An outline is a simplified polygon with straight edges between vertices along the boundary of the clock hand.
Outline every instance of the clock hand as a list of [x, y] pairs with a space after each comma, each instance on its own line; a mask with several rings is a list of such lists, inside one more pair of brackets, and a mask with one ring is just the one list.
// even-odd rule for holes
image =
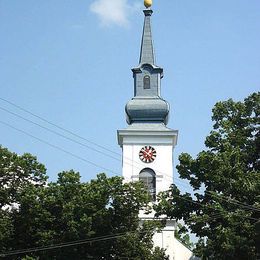
[[153, 156], [152, 155], [151, 151], [148, 152], [144, 150], [142, 151], [149, 157]]
[[150, 154], [145, 150], [143, 150], [143, 154], [144, 152], [147, 156], [148, 155]]

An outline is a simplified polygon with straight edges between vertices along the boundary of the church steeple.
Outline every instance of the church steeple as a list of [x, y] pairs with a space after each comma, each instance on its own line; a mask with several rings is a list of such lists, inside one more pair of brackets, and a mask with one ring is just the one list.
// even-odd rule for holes
[[[173, 183], [173, 149], [177, 143], [178, 131], [170, 129], [166, 126], [169, 112], [169, 105], [161, 96], [160, 90], [161, 86], [161, 79], [163, 75], [163, 68], [156, 66], [151, 29], [151, 16], [153, 12], [150, 8], [152, 4], [152, 0], [144, 0], [144, 4], [147, 9], [144, 12], [144, 23], [141, 46], [139, 65], [132, 69], [134, 80], [134, 97], [127, 103], [125, 108], [127, 123], [129, 124], [126, 129], [122, 129], [117, 131], [118, 143], [122, 149], [122, 174], [125, 182], [130, 182], [141, 181], [146, 189], [147, 193], [151, 195], [152, 203], [156, 203], [156, 199], [159, 193], [169, 190], [170, 185]], [[176, 223], [175, 219], [155, 218], [155, 211], [148, 213], [140, 210], [139, 215], [140, 223], [154, 219], [165, 221], [166, 225], [159, 233], [154, 234], [153, 238], [155, 247], [163, 248], [170, 259], [176, 259], [176, 255], [180, 259], [184, 260], [193, 259], [192, 253], [174, 238]]]
[[141, 45], [140, 57], [138, 66], [132, 69], [133, 73], [134, 81], [134, 98], [127, 103], [126, 108], [127, 124], [140, 123], [162, 123], [167, 124], [169, 111], [169, 105], [166, 101], [161, 98], [161, 79], [163, 76], [163, 69], [155, 65], [155, 58], [153, 44], [151, 25], [151, 16], [153, 12], [151, 9], [147, 9], [143, 11], [144, 13], [144, 22], [142, 38]]
[[154, 53], [152, 37], [151, 24], [150, 19], [153, 12], [151, 9], [148, 9], [143, 11], [145, 15], [144, 25], [143, 30], [142, 40], [140, 56], [139, 64], [145, 64], [145, 63], [153, 65], [154, 63], [155, 65], [155, 57]]

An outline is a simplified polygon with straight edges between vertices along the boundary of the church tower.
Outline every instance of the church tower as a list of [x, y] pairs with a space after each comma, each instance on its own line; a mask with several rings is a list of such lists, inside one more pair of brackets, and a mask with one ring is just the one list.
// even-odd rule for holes
[[[167, 127], [170, 107], [168, 103], [161, 96], [161, 80], [163, 77], [163, 69], [156, 65], [153, 44], [151, 28], [151, 18], [153, 11], [149, 9], [151, 0], [145, 0], [146, 11], [144, 9], [144, 22], [139, 63], [138, 66], [132, 69], [134, 81], [134, 97], [127, 103], [125, 108], [128, 127], [122, 130], [118, 130], [118, 143], [122, 149], [122, 171], [123, 177], [125, 182], [138, 181], [142, 181], [150, 194], [155, 204], [157, 193], [168, 190], [173, 181], [173, 152], [174, 148], [177, 143], [178, 131]], [[174, 236], [174, 233], [176, 224], [175, 220], [167, 219], [165, 228], [161, 232], [154, 235], [154, 246], [158, 246], [165, 249], [168, 255], [170, 260], [185, 260], [192, 259], [192, 252], [178, 241]], [[145, 220], [154, 219], [154, 213], [147, 214], [139, 212], [140, 222]]]
[[126, 105], [125, 109], [128, 126], [126, 129], [118, 131], [118, 144], [122, 147], [123, 155], [123, 176], [126, 181], [133, 181], [142, 180], [146, 186], [154, 201], [158, 193], [168, 189], [173, 182], [173, 150], [177, 142], [178, 131], [167, 128], [167, 124], [169, 115], [169, 104], [161, 96], [161, 80], [163, 77], [163, 69], [155, 64], [155, 59], [151, 29], [151, 18], [153, 11], [147, 8], [144, 12], [144, 23], [139, 64], [138, 66], [132, 69], [134, 81], [134, 96]]

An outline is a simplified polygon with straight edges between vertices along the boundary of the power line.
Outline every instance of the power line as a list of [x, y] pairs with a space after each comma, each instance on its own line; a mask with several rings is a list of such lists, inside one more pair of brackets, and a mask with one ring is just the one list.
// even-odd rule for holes
[[[172, 196], [174, 196], [189, 202], [197, 205], [201, 205], [200, 206], [205, 208], [205, 207], [215, 211], [221, 211], [220, 209], [212, 208], [211, 205], [205, 205], [200, 202], [192, 200], [187, 199], [183, 197], [180, 195], [176, 194], [172, 194]], [[217, 218], [219, 217], [223, 218], [223, 215], [221, 214], [214, 214], [208, 219], [212, 218], [215, 219], [213, 218]], [[240, 214], [238, 214], [240, 217], [249, 219], [254, 220], [260, 220], [258, 219], [247, 216], [243, 216]], [[236, 213], [234, 212], [230, 211], [228, 212], [232, 213]]]
[[[41, 142], [45, 144], [61, 151], [72, 156], [85, 162], [92, 165], [102, 169], [113, 173], [117, 175], [119, 175], [119, 174], [109, 169], [97, 164], [85, 159], [86, 158], [81, 157], [61, 148], [58, 146], [52, 144], [42, 139], [30, 134], [23, 130], [17, 128], [7, 123], [0, 120], [0, 123], [18, 131], [24, 134]], [[206, 206], [201, 203], [197, 202], [196, 202], [192, 200], [188, 200], [188, 201], [192, 203], [198, 204], [204, 207]], [[176, 196], [177, 196], [182, 199], [186, 200], [188, 199], [186, 199], [179, 195], [175, 194], [173, 195]], [[252, 218], [252, 219], [257, 220], [257, 219]], [[214, 210], [216, 210], [215, 208]], [[248, 218], [250, 218], [249, 216]]]
[[[65, 150], [64, 149], [45, 141], [22, 130], [14, 127], [9, 124], [5, 123], [2, 121], [1, 123], [6, 125], [31, 137], [50, 146], [66, 153], [76, 158], [84, 161], [95, 166], [109, 171], [118, 175], [120, 174], [115, 172], [107, 168], [105, 168], [92, 162], [70, 152]], [[8, 113], [13, 115], [42, 128], [57, 135], [76, 143], [81, 145], [84, 147], [91, 149], [105, 155], [110, 157], [114, 159], [117, 159], [102, 152], [75, 140], [71, 138], [65, 136], [55, 131], [32, 121], [23, 117], [4, 108], [0, 107], [0, 109]], [[238, 203], [230, 201], [231, 203], [239, 205], [240, 207], [247, 207], [247, 210], [258, 210], [247, 205], [247, 206], [240, 205]], [[161, 172], [158, 172], [164, 174], [165, 178], [170, 178], [167, 176], [165, 176], [165, 174]], [[210, 193], [213, 197], [215, 195], [211, 193]], [[137, 167], [132, 164], [130, 164], [134, 167]], [[129, 165], [130, 163], [125, 162]], [[218, 198], [223, 199], [219, 197], [218, 195]]]
[[[248, 204], [243, 203], [231, 198], [220, 194], [216, 194], [212, 191], [209, 191], [205, 190], [204, 193], [212, 196], [213, 198], [221, 200], [227, 203], [230, 203], [244, 209], [244, 210], [260, 212], [260, 209]], [[183, 187], [185, 186], [187, 187], [189, 185], [185, 185], [179, 182], [179, 185]], [[175, 181], [178, 182], [178, 181], [179, 180]], [[201, 194], [199, 195], [204, 195], [202, 194]]]
[[[94, 145], [118, 156], [121, 158], [121, 154], [115, 152], [110, 149], [103, 146], [81, 136], [50, 121], [36, 114], [29, 111], [29, 110], [22, 107], [12, 102], [0, 97], [0, 101], [1, 100], [19, 109], [24, 112], [33, 116], [43, 121], [44, 122], [49, 124], [61, 130], [74, 136], [78, 138]], [[0, 108], [6, 112], [11, 114], [24, 120], [40, 127], [46, 130], [64, 138], [76, 143], [87, 148], [95, 151], [109, 157], [119, 161], [121, 161], [121, 159], [116, 158], [112, 156], [102, 152], [75, 140], [76, 139], [68, 138], [66, 136], [39, 124], [31, 120], [27, 119], [22, 116], [19, 115], [4, 108]], [[134, 161], [130, 158], [123, 156], [123, 159], [128, 160], [132, 163], [130, 163], [126, 162], [126, 164], [130, 165], [138, 169], [142, 169], [143, 165], [139, 162]], [[140, 167], [133, 165], [133, 163], [141, 166]], [[158, 170], [156, 171], [159, 173], [165, 174]], [[171, 180], [172, 182], [172, 177]]]
[[[102, 169], [110, 171], [118, 175], [119, 174], [112, 171], [109, 169], [105, 168], [102, 166], [96, 164], [84, 158], [67, 151], [62, 148], [59, 147], [55, 145], [49, 143], [24, 131], [13, 126], [2, 121], [0, 121], [0, 123], [1, 123], [20, 132], [21, 132], [26, 135], [31, 137], [43, 143], [52, 147], [68, 154], [76, 158], [93, 165], [97, 167], [102, 168]], [[197, 202], [196, 202], [192, 200], [191, 201], [184, 198], [183, 197], [176, 194], [174, 194], [174, 196], [178, 196], [180, 198], [196, 204], [198, 204], [204, 207], [206, 206], [201, 203]], [[257, 219], [252, 218], [252, 219], [257, 220]]]
[[[99, 153], [115, 160], [120, 161], [122, 160], [120, 159], [115, 157], [103, 152], [104, 151], [97, 150], [97, 149], [87, 145], [72, 138], [66, 136], [62, 134], [47, 127], [41, 125], [33, 121], [22, 116], [18, 114], [8, 110], [2, 107], [0, 107], [0, 109], [23, 120], [39, 127], [45, 130], [63, 138], [80, 145], [84, 147]], [[143, 164], [140, 168], [138, 167], [133, 165], [133, 161], [132, 163], [126, 161], [125, 163], [134, 167], [140, 170], [143, 168]], [[126, 159], [130, 161], [132, 159], [124, 157], [124, 159]], [[140, 163], [136, 162], [137, 164], [141, 165]]]
[[[78, 144], [86, 148], [87, 148], [104, 155], [116, 160], [121, 161], [121, 160], [87, 145], [76, 140], [59, 133], [47, 127], [41, 125], [20, 115], [19, 115], [4, 108], [0, 107], [0, 109], [6, 112], [24, 120], [44, 129], [61, 137]], [[71, 131], [57, 125], [43, 118], [23, 108], [22, 107], [15, 104], [14, 103], [0, 97], [0, 100], [2, 100], [23, 111], [45, 122], [62, 130], [79, 138], [88, 142], [117, 155], [119, 155], [120, 154], [116, 153], [109, 149], [96, 143], [89, 140], [76, 134]], [[226, 201], [228, 199], [229, 202], [236, 205], [248, 210], [259, 211], [260, 213], [260, 209], [257, 208], [252, 206], [238, 201], [222, 195], [217, 195], [212, 192], [208, 191], [203, 191], [206, 193], [212, 195], [210, 196], [215, 196], [215, 198], [221, 199]], [[143, 169], [143, 165], [139, 162], [132, 161], [131, 163], [127, 162], [124, 162], [127, 164], [138, 169]], [[168, 178], [172, 182], [172, 178], [162, 172], [157, 170], [157, 172], [163, 174], [165, 178]], [[185, 185], [179, 181], [181, 181], [180, 179], [175, 180], [175, 181], [180, 183], [178, 184], [184, 187]], [[124, 159], [131, 160], [130, 158], [123, 157]], [[138, 166], [134, 165], [134, 163], [141, 166], [140, 167], [140, 168]], [[190, 188], [190, 186], [186, 185], [187, 186]]]
[[67, 133], [72, 135], [73, 136], [85, 141], [98, 147], [107, 151], [115, 154], [121, 156], [121, 154], [115, 152], [110, 149], [107, 148], [90, 140], [75, 133], [48, 120], [40, 116], [35, 114], [28, 110], [10, 101], [1, 97], [0, 96], [0, 100], [1, 100], [19, 109], [24, 112], [33, 116], [43, 121], [44, 122], [49, 124]]
[[[104, 166], [99, 166], [96, 164], [92, 162], [70, 152], [65, 150], [64, 149], [45, 141], [22, 130], [14, 127], [9, 124], [5, 123], [2, 121], [1, 123], [6, 125], [31, 137], [50, 146], [66, 153], [76, 158], [84, 161], [97, 167], [107, 170], [116, 174], [119, 175], [119, 174], [107, 168], [102, 167]], [[93, 149], [98, 152], [105, 155], [110, 157], [114, 159], [117, 159], [104, 153], [100, 151], [86, 145], [71, 138], [65, 136], [55, 131], [32, 121], [23, 117], [4, 108], [0, 107], [0, 109], [8, 113], [16, 116], [23, 119], [23, 120], [27, 121], [44, 129], [57, 135], [76, 143], [81, 145], [84, 147], [91, 149]], [[247, 210], [258, 210], [251, 207], [249, 205], [245, 206], [239, 204], [235, 202], [230, 201], [231, 203], [239, 205], [241, 207], [247, 208]], [[210, 193], [213, 197], [214, 195], [215, 194]], [[130, 164], [134, 167], [137, 167], [132, 164]], [[163, 173], [165, 177], [169, 178], [168, 177]], [[223, 198], [218, 197], [220, 196], [217, 197], [221, 199]]]
[[[39, 138], [13, 126], [0, 120], [0, 123], [9, 127], [39, 141], [45, 144], [61, 151], [74, 157], [83, 161], [87, 163], [111, 172], [118, 175], [118, 173], [116, 173], [110, 170], [111, 169], [104, 168], [104, 167], [94, 163], [84, 158], [74, 154], [59, 147], [43, 140], [44, 139]], [[175, 196], [187, 201], [201, 206], [210, 208], [212, 210], [218, 211], [218, 209], [212, 208], [209, 206], [211, 205], [205, 205], [199, 202], [193, 200], [189, 200], [179, 195], [175, 194], [172, 195]], [[243, 216], [239, 214], [240, 217], [257, 221], [259, 221], [259, 219], [254, 218], [246, 216]], [[215, 219], [220, 217], [223, 218], [222, 214], [214, 214], [210, 219]], [[11, 252], [7, 254], [4, 254], [4, 256], [7, 256], [13, 254], [18, 254], [19, 253], [18, 252]], [[59, 246], [55, 246], [55, 248], [59, 247], [71, 246], [76, 244], [67, 244], [69, 245]], [[49, 248], [39, 248], [38, 252], [46, 249], [46, 250]], [[24, 252], [19, 252], [20, 255], [20, 253], [28, 253], [29, 251], [22, 251]], [[29, 249], [34, 251], [30, 251], [30, 252], [35, 252], [35, 249]], [[85, 243], [87, 243], [87, 241], [84, 242]], [[79, 242], [79, 243], [83, 243], [83, 242]]]
[[120, 159], [114, 157], [106, 153], [100, 151], [94, 148], [87, 145], [76, 140], [59, 133], [60, 132], [58, 132], [47, 127], [41, 125], [33, 121], [22, 116], [18, 114], [8, 110], [2, 107], [0, 107], [0, 109], [6, 112], [24, 120], [45, 130], [63, 138], [75, 143], [84, 147], [92, 150], [99, 153], [116, 160], [120, 161]]
[[126, 236], [126, 235], [135, 233], [137, 232], [124, 232], [126, 233], [121, 233], [104, 236], [93, 238], [88, 239], [71, 241], [66, 243], [57, 244], [48, 246], [39, 247], [24, 249], [9, 251], [5, 253], [0, 253], [0, 257], [4, 257], [8, 256], [34, 252], [45, 251], [54, 249], [58, 249], [66, 247], [68, 247], [85, 244], [88, 243], [92, 243], [101, 241], [105, 241], [113, 239], [115, 239]]
[[43, 143], [49, 146], [65, 153], [73, 157], [85, 162], [101, 169], [112, 173], [116, 175], [120, 175], [120, 174], [108, 168], [106, 168], [93, 162], [86, 159], [82, 157], [68, 151], [56, 145], [50, 143], [29, 133], [25, 131], [15, 127], [5, 122], [0, 120], [0, 123], [9, 127], [10, 128], [15, 129], [15, 130], [20, 132], [26, 135]]
[[[211, 205], [206, 205], [200, 202], [196, 201], [192, 200], [194, 199], [189, 200], [189, 199], [183, 197], [183, 196], [176, 194], [172, 194], [173, 197], [177, 197], [181, 199], [189, 202], [200, 206], [204, 208], [206, 207], [206, 208], [216, 211], [221, 211], [220, 209], [212, 208]], [[223, 214], [218, 213], [211, 215], [212, 216], [208, 219], [223, 218]], [[247, 216], [242, 216], [240, 213], [239, 215], [240, 217], [249, 219], [254, 220], [260, 220], [258, 219]], [[236, 213], [233, 211], [227, 211], [231, 213]]]
[[[223, 195], [221, 194], [215, 194], [213, 193], [215, 192], [211, 191], [204, 190], [204, 193], [221, 200], [226, 202], [229, 203], [233, 204], [242, 208], [245, 210], [254, 211], [260, 212], [260, 208], [257, 208], [251, 205], [244, 203], [241, 202], [231, 198]], [[175, 178], [173, 183], [171, 184], [178, 184], [178, 186], [186, 187], [190, 188], [191, 186], [185, 183], [184, 182], [183, 180]], [[168, 179], [171, 179], [166, 175], [164, 174], [164, 177]], [[158, 172], [162, 174], [163, 174], [162, 172]], [[182, 180], [183, 182], [183, 183], [181, 182]], [[199, 194], [202, 195], [204, 194]]]

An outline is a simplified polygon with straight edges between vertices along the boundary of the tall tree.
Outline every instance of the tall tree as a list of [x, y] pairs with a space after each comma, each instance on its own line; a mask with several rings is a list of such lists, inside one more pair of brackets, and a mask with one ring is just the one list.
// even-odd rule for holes
[[47, 180], [46, 170], [44, 166], [37, 161], [36, 157], [33, 156], [27, 153], [20, 156], [15, 153], [10, 152], [9, 150], [0, 146], [0, 249], [5, 250], [10, 249], [10, 244], [14, 236], [14, 229], [12, 212], [17, 208], [23, 191], [27, 187], [40, 187], [45, 185]]
[[10, 206], [14, 206], [19, 199], [20, 193], [25, 186], [30, 185], [34, 185], [41, 186], [45, 184], [47, 180], [46, 169], [44, 165], [38, 162], [36, 157], [30, 154], [26, 153], [20, 156], [15, 153], [11, 152], [7, 149], [0, 146], [0, 181], [1, 185], [0, 192], [0, 208]]
[[[107, 178], [105, 174], [99, 174], [96, 179], [85, 183], [80, 181], [79, 173], [72, 171], [61, 172], [56, 182], [45, 183], [46, 178], [44, 174], [45, 168], [37, 162], [35, 158], [27, 154], [25, 157], [31, 159], [11, 170], [14, 180], [8, 184], [8, 188], [15, 196], [9, 195], [10, 199], [6, 199], [1, 209], [0, 222], [0, 254], [8, 259], [48, 259], [142, 259], [155, 260], [168, 259], [165, 255], [163, 250], [153, 248], [152, 237], [156, 228], [160, 227], [158, 223], [150, 222], [140, 226], [138, 215], [140, 209], [148, 206], [149, 197], [141, 183], [123, 183], [122, 178], [118, 177]], [[25, 158], [16, 155], [4, 149], [5, 154], [10, 155], [9, 164], [13, 166], [12, 158]], [[15, 181], [20, 172], [24, 174], [27, 170], [28, 174], [20, 180], [19, 186]], [[6, 187], [0, 186], [0, 194], [5, 194], [0, 198], [3, 202], [6, 197]], [[10, 168], [4, 167], [9, 169], [7, 173], [2, 168], [3, 178], [7, 179]], [[15, 202], [15, 207], [5, 206]], [[34, 250], [24, 251], [29, 248], [39, 248]]]
[[196, 247], [196, 253], [204, 259], [257, 259], [257, 245], [259, 246], [260, 189], [260, 134], [259, 130], [260, 124], [260, 92], [251, 95], [242, 102], [236, 102], [231, 99], [223, 102], [218, 102], [213, 109], [213, 114], [212, 118], [214, 122], [213, 129], [205, 142], [207, 149], [200, 152], [195, 159], [187, 153], [181, 154], [179, 158], [180, 163], [177, 168], [181, 178], [188, 180], [195, 194], [186, 193], [182, 194], [176, 185], [172, 185], [171, 189], [161, 196], [161, 202], [156, 209], [159, 214], [166, 214], [170, 217], [183, 220], [190, 230], [197, 235], [200, 239]]

